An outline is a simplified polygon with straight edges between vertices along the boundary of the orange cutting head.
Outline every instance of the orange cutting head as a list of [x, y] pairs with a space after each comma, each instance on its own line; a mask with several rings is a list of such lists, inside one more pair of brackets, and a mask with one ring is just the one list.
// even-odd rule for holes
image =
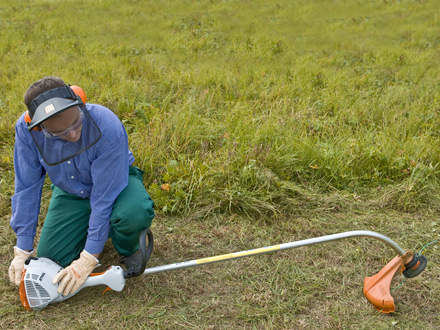
[[384, 313], [391, 313], [395, 311], [395, 307], [394, 300], [390, 293], [390, 286], [393, 278], [399, 270], [405, 277], [410, 278], [417, 276], [424, 270], [427, 264], [427, 260], [424, 256], [417, 253], [415, 254], [409, 251], [401, 256], [397, 256], [394, 258], [374, 276], [365, 278], [363, 292], [368, 301], [373, 304], [376, 309]]

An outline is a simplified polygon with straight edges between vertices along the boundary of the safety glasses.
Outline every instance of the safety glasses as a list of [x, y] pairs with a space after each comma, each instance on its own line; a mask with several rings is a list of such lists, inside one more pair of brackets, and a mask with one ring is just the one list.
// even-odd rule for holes
[[83, 119], [84, 119], [84, 115], [82, 111], [79, 111], [79, 115], [76, 121], [69, 127], [59, 132], [54, 132], [47, 130], [44, 126], [44, 124], [41, 125], [42, 131], [45, 136], [49, 138], [62, 138], [68, 136], [72, 131], [76, 131], [82, 127]]

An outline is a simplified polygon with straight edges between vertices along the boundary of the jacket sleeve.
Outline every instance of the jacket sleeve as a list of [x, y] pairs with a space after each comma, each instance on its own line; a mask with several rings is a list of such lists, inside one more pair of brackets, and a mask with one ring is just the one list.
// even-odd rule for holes
[[40, 209], [41, 196], [46, 172], [39, 160], [39, 155], [25, 124], [22, 116], [18, 121], [15, 128], [14, 162], [15, 178], [15, 191], [11, 200], [12, 204], [12, 216], [10, 222], [12, 228], [16, 234], [17, 238], [16, 246], [21, 249], [26, 250], [32, 250]]
[[115, 117], [112, 125], [103, 131], [102, 137], [103, 141], [98, 142], [99, 146], [95, 160], [92, 162], [91, 173], [93, 184], [90, 197], [91, 213], [89, 221], [89, 227], [85, 250], [93, 255], [101, 252], [108, 237], [110, 228], [110, 219], [114, 202], [122, 191], [128, 184], [129, 163], [128, 138], [122, 123]]

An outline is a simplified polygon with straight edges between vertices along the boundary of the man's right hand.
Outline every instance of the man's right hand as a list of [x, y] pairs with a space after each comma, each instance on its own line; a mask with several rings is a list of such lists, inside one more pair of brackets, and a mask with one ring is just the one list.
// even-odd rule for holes
[[11, 263], [9, 269], [9, 276], [10, 282], [18, 286], [20, 284], [21, 276], [24, 266], [24, 264], [27, 259], [32, 253], [32, 251], [30, 252], [25, 251], [15, 246], [14, 249], [14, 258]]

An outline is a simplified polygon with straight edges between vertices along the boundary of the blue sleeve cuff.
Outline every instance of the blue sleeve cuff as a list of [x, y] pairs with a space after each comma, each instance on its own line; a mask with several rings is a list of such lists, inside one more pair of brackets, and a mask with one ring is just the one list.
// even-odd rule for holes
[[84, 250], [85, 249], [88, 253], [93, 254], [97, 254], [101, 253], [104, 247], [106, 240], [94, 241], [96, 240], [87, 239]]
[[33, 246], [34, 238], [33, 236], [17, 236], [17, 240], [16, 245], [17, 247], [23, 250], [33, 250]]

